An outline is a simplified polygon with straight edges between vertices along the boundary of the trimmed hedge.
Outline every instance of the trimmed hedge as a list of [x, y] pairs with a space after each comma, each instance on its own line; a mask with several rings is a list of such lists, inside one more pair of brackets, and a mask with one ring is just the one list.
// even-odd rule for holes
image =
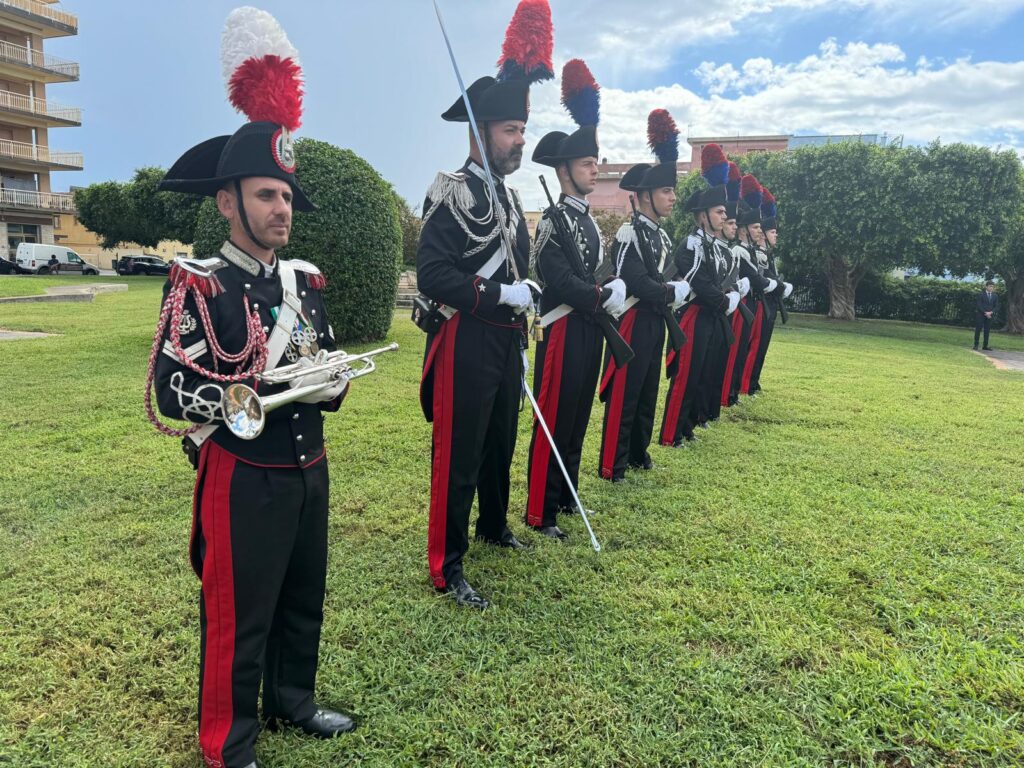
[[[306, 138], [296, 141], [297, 180], [318, 209], [311, 213], [295, 212], [290, 244], [278, 253], [283, 259], [299, 258], [317, 265], [328, 278], [324, 297], [336, 337], [341, 342], [359, 342], [380, 339], [387, 334], [392, 321], [402, 254], [402, 234], [394, 190], [367, 162], [351, 151], [338, 148], [326, 142]], [[197, 256], [216, 255], [229, 232], [228, 223], [218, 212], [213, 199], [205, 201], [199, 215], [194, 246]]]
[[[973, 327], [975, 322], [975, 304], [978, 293], [984, 289], [983, 284], [923, 277], [897, 278], [890, 275], [867, 275], [858, 286], [855, 307], [857, 317], [900, 320], [969, 327]], [[789, 303], [792, 311], [827, 314], [829, 306], [828, 292], [824, 280], [819, 278], [796, 288]], [[1000, 299], [1000, 306], [992, 324], [995, 328], [1005, 324], [1006, 304], [1005, 289], [997, 284], [995, 291]]]

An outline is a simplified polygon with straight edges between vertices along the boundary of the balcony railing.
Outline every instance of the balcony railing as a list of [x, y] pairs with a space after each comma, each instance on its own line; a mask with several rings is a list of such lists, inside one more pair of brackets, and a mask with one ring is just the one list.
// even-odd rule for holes
[[42, 18], [50, 22], [72, 29], [78, 29], [78, 20], [76, 15], [50, 7], [49, 5], [38, 0], [0, 0], [0, 10], [7, 8], [18, 10], [25, 14]]
[[74, 152], [55, 152], [45, 146], [29, 143], [0, 139], [0, 158], [4, 157], [19, 160], [77, 168], [83, 168], [83, 154]]
[[65, 121], [77, 123], [81, 123], [81, 108], [65, 106], [23, 94], [0, 90], [0, 110], [6, 110], [42, 116]]
[[75, 213], [75, 208], [72, 193], [49, 193], [11, 189], [0, 189], [0, 208], [13, 208], [25, 210], [42, 210], [63, 213]]
[[[33, 67], [42, 70], [51, 72], [75, 80], [79, 80], [79, 64], [35, 50], [31, 50], [23, 46], [0, 40], [0, 62], [4, 62]], [[0, 0], [0, 6], [5, 1]]]

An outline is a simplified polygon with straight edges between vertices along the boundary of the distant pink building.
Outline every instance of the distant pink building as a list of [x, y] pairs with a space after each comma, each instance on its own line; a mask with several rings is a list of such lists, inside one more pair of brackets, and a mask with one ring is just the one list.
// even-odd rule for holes
[[[755, 151], [784, 151], [789, 148], [790, 135], [767, 135], [763, 136], [708, 137], [694, 137], [686, 140], [691, 147], [690, 161], [678, 161], [678, 171], [680, 176], [685, 175], [693, 168], [699, 168], [701, 152], [704, 146], [710, 143], [719, 143], [728, 156], [736, 156]], [[599, 164], [599, 174], [596, 189], [588, 198], [593, 208], [623, 214], [630, 212], [629, 194], [617, 186], [624, 173], [636, 163], [603, 163]], [[650, 162], [644, 159], [637, 162]]]

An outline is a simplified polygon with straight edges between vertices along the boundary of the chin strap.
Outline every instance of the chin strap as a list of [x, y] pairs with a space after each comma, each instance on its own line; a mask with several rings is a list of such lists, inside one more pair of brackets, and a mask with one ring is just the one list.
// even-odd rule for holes
[[240, 179], [234, 179], [234, 185], [241, 222], [246, 233], [253, 243], [265, 250], [272, 250], [271, 248], [256, 237], [250, 225], [244, 205]]

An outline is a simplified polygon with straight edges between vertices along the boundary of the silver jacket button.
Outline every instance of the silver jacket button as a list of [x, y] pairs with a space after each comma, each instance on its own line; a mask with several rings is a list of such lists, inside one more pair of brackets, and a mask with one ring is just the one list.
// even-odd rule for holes
[[303, 438], [304, 437], [300, 434], [295, 437], [297, 442], [301, 442]]
[[251, 290], [251, 286], [252, 287], [250, 283], [245, 283], [244, 285], [244, 289], [248, 291], [249, 290]]
[[296, 412], [296, 413], [293, 414], [293, 420], [297, 420], [300, 418], [300, 414]]
[[306, 454], [305, 456], [304, 454], [299, 457], [300, 462], [304, 462], [306, 459]]

